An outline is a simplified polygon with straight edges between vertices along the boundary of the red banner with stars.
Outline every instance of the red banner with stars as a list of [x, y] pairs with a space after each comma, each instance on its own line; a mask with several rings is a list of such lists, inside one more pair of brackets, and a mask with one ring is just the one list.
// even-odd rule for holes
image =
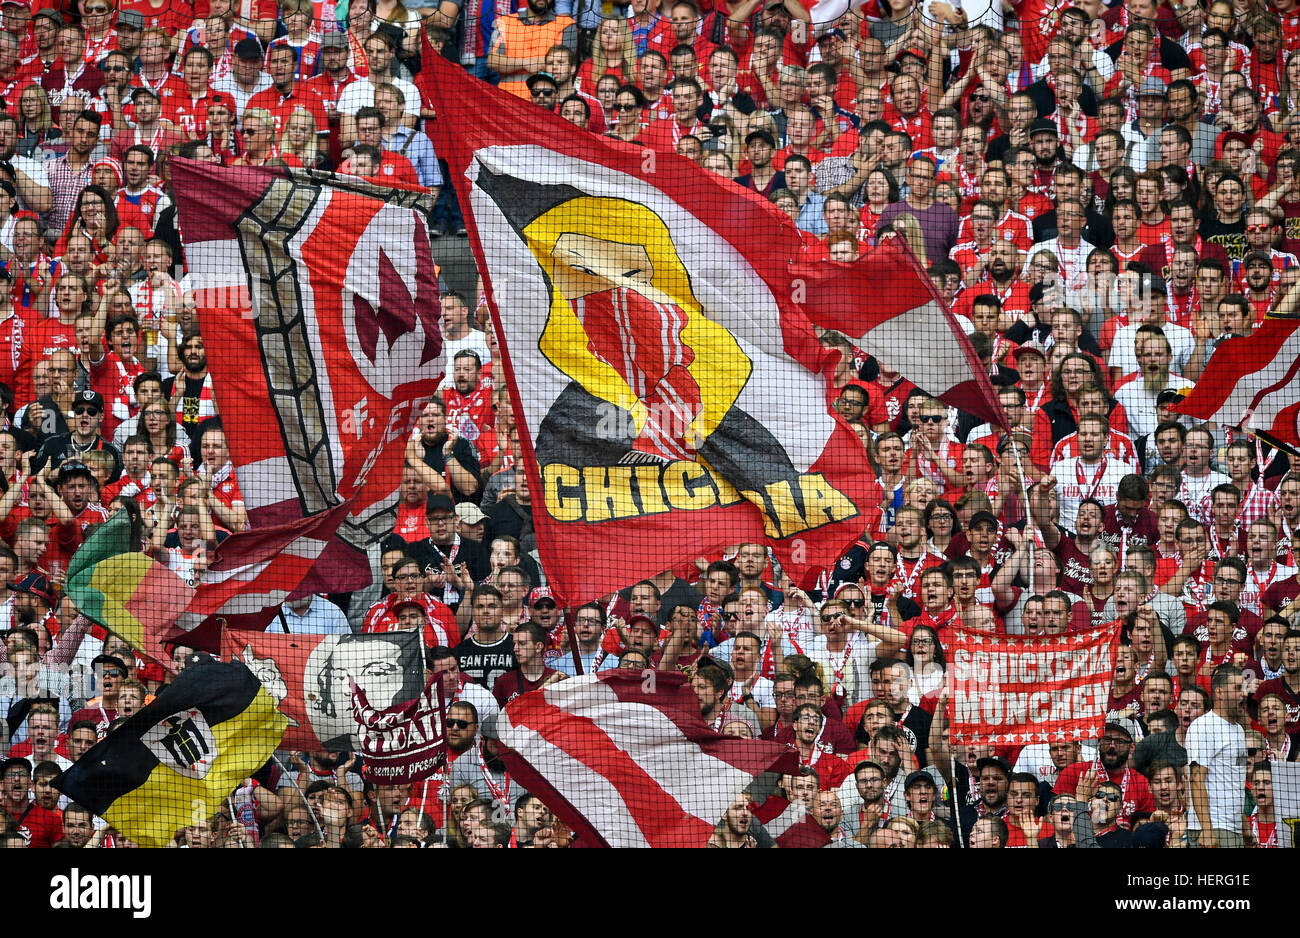
[[996, 635], [955, 628], [950, 670], [949, 713], [953, 744], [1017, 745], [1098, 738], [1104, 723], [1113, 676], [1119, 626], [1118, 622], [1103, 627], [1059, 635], [1037, 636]]

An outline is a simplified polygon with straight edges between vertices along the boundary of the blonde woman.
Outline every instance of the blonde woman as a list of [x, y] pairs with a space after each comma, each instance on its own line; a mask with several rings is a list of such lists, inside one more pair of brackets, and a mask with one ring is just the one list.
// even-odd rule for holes
[[305, 108], [296, 108], [284, 122], [284, 128], [279, 141], [280, 155], [287, 165], [308, 168], [319, 168], [323, 163], [323, 156], [318, 149], [317, 140], [317, 128], [313, 117]]
[[49, 150], [59, 153], [64, 152], [60, 128], [54, 125], [51, 107], [46, 90], [37, 84], [29, 84], [22, 90], [17, 103], [17, 116], [19, 123], [19, 138], [15, 152], [26, 158], [39, 158], [36, 151]]
[[885, 228], [899, 234], [906, 242], [919, 263], [925, 265], [927, 257], [923, 231], [915, 216], [908, 212], [903, 212], [892, 219]]
[[604, 75], [611, 75], [617, 79], [620, 85], [637, 84], [639, 80], [638, 62], [633, 34], [628, 19], [619, 17], [604, 19], [597, 31], [591, 57], [579, 69], [575, 83], [576, 88], [589, 92]]

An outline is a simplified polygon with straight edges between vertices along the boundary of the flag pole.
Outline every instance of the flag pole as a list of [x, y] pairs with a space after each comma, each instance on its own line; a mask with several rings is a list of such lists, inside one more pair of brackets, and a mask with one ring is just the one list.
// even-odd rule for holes
[[291, 774], [277, 755], [273, 753], [272, 758], [284, 774], [290, 778], [294, 786], [307, 809], [319, 836], [323, 845], [325, 841], [323, 830], [315, 813], [301, 788], [295, 775]]

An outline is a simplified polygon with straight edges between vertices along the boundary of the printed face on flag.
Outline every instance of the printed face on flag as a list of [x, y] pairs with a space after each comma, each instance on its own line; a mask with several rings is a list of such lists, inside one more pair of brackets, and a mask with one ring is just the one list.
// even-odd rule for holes
[[229, 631], [223, 637], [223, 655], [240, 659], [256, 676], [290, 722], [283, 745], [298, 749], [358, 750], [352, 702], [352, 682], [362, 689], [371, 705], [379, 710], [416, 698], [424, 687], [422, 658], [418, 632], [396, 632], [373, 635], [284, 635]]
[[856, 516], [854, 500], [818, 470], [836, 425], [824, 406], [824, 377], [794, 358], [785, 346], [780, 299], [749, 261], [694, 211], [644, 179], [535, 146], [491, 146], [477, 150], [468, 173], [479, 239], [489, 271], [509, 367], [521, 395], [515, 409], [538, 463], [533, 499], [545, 514], [538, 527], [608, 525], [625, 533], [638, 525], [647, 550], [657, 552], [671, 525], [692, 514], [685, 537], [701, 550], [720, 536], [718, 524], [733, 523], [731, 537], [785, 539]]

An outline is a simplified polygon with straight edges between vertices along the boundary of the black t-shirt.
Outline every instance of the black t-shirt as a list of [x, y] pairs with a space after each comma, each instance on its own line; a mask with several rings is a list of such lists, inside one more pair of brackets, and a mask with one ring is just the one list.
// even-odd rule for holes
[[1202, 218], [1199, 229], [1200, 236], [1205, 240], [1220, 245], [1232, 260], [1241, 260], [1248, 249], [1245, 234], [1245, 224], [1242, 218], [1230, 224], [1219, 221], [1215, 212], [1210, 211]]
[[[1162, 67], [1172, 72], [1178, 69], [1185, 69], [1190, 70], [1192, 66], [1190, 58], [1185, 50], [1177, 43], [1161, 35], [1160, 40], [1159, 53]], [[1122, 52], [1124, 43], [1122, 39], [1106, 48], [1105, 52], [1112, 60], [1117, 63]]]
[[[482, 483], [481, 479], [482, 471], [478, 457], [472, 445], [462, 437], [458, 437], [453, 447], [453, 458], [479, 481], [477, 487], [481, 488]], [[439, 441], [431, 442], [421, 441], [423, 452], [423, 461], [441, 475], [446, 476], [446, 462], [443, 452], [445, 436]], [[453, 483], [451, 487], [453, 500], [458, 503], [467, 500], [476, 493], [463, 494]]]
[[445, 560], [452, 559], [455, 564], [465, 564], [472, 578], [477, 583], [487, 578], [491, 571], [488, 553], [481, 543], [465, 537], [461, 537], [453, 559], [452, 555], [453, 549], [451, 544], [444, 547], [434, 544], [429, 538], [411, 545], [423, 558], [423, 563], [425, 567], [435, 564], [440, 567]]
[[518, 665], [513, 646], [513, 637], [507, 633], [502, 638], [491, 644], [481, 644], [472, 638], [464, 639], [453, 651], [458, 663], [460, 670], [480, 685], [491, 691], [497, 678], [514, 670]]
[[181, 424], [191, 439], [191, 452], [197, 452], [198, 442], [196, 431], [201, 421], [206, 418], [201, 416], [201, 406], [202, 394], [207, 375], [197, 379], [189, 377], [184, 371], [179, 374], [166, 379], [163, 384], [163, 395], [165, 400], [171, 400], [177, 380], [182, 381]]
[[91, 451], [102, 451], [113, 458], [113, 466], [109, 476], [109, 482], [115, 481], [120, 475], [122, 467], [121, 455], [116, 446], [100, 437], [96, 437], [95, 441], [88, 447], [82, 447], [74, 443], [70, 433], [64, 433], [46, 439], [41, 448], [33, 458], [33, 469], [38, 472], [51, 462], [56, 465], [68, 459], [76, 459]]

